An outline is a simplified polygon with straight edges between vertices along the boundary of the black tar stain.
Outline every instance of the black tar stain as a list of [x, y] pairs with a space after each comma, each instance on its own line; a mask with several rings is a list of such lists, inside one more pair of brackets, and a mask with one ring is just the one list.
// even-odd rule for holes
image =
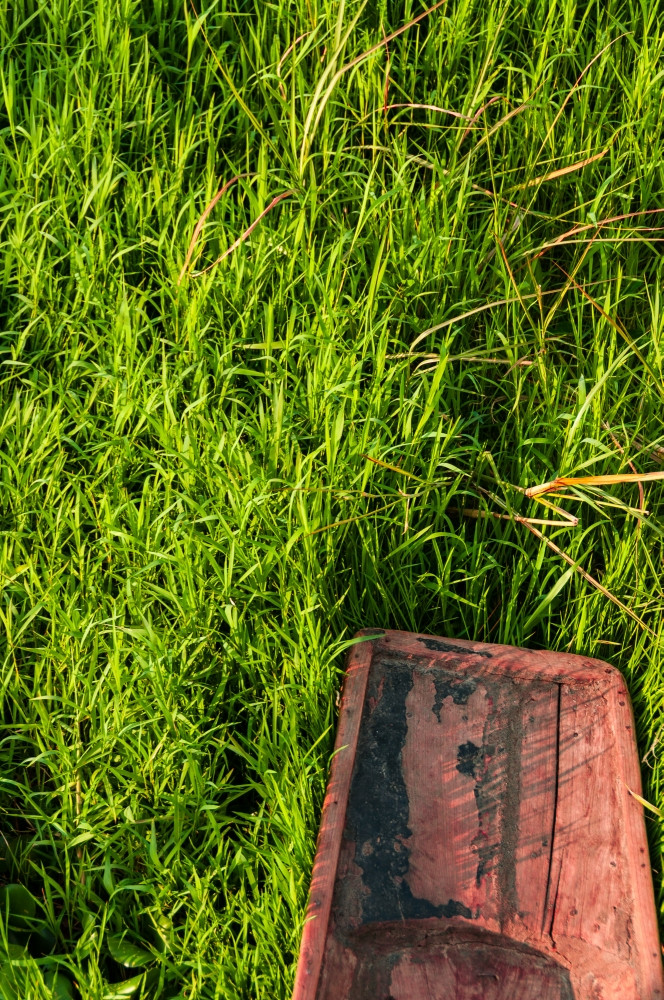
[[[472, 911], [461, 902], [451, 899], [445, 904], [438, 905], [414, 896], [406, 880], [409, 867], [408, 839], [413, 835], [408, 823], [409, 812], [407, 791], [402, 772], [401, 756], [407, 733], [406, 701], [413, 684], [413, 663], [390, 662], [389, 670], [373, 663], [369, 676], [367, 693], [346, 817], [346, 836], [356, 843], [354, 862], [362, 872], [364, 891], [361, 903], [363, 923], [457, 916], [472, 918]], [[377, 689], [382, 680], [382, 691]]]
[[427, 649], [438, 652], [444, 652], [457, 653], [466, 656], [477, 656], [485, 658], [492, 658], [493, 653], [486, 650], [477, 650], [457, 645], [452, 642], [445, 640], [422, 637], [418, 641], [424, 645]]
[[486, 756], [493, 756], [496, 747], [487, 745], [479, 747], [469, 740], [468, 742], [460, 745], [457, 752], [457, 771], [474, 779], [478, 782], [482, 780]]
[[461, 680], [439, 670], [433, 671], [433, 677], [436, 693], [433, 708], [434, 713], [440, 723], [441, 719], [440, 713], [445, 698], [451, 697], [455, 705], [465, 705], [478, 686], [473, 678]]

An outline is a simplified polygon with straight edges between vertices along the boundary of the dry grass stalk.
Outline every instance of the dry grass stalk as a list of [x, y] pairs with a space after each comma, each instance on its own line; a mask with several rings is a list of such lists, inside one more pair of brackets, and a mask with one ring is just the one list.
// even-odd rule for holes
[[286, 99], [286, 93], [285, 88], [281, 79], [281, 69], [288, 56], [294, 49], [297, 44], [313, 32], [310, 30], [299, 35], [287, 48], [279, 60], [276, 69], [276, 75], [278, 79], [280, 92], [285, 102]]
[[397, 504], [402, 502], [402, 498], [400, 497], [380, 507], [362, 514], [336, 521], [313, 530], [307, 533], [304, 537], [310, 537], [343, 525], [350, 524], [385, 511], [389, 509]]
[[[304, 134], [302, 142], [300, 157], [300, 170], [303, 171], [313, 136], [315, 132], [328, 100], [337, 84], [343, 75], [383, 47], [389, 52], [389, 43], [441, 7], [448, 0], [438, 0], [438, 2], [398, 29], [383, 38], [368, 49], [352, 59], [335, 72], [333, 72], [333, 63], [329, 66], [320, 79], [304, 124]], [[345, 36], [345, 40], [356, 23], [359, 16], [359, 11]], [[329, 84], [325, 85], [330, 74], [332, 74]]]
[[249, 174], [238, 174], [223, 185], [206, 207], [199, 219], [192, 235], [183, 266], [178, 279], [178, 285], [180, 285], [189, 267], [198, 238], [208, 217], [218, 202], [229, 189], [234, 184], [241, 179], [250, 176]]
[[609, 42], [588, 62], [567, 94], [561, 105], [550, 126], [540, 148], [540, 152], [544, 149], [555, 128], [556, 125], [562, 115], [567, 104], [578, 88], [584, 76], [609, 48], [618, 42], [621, 38], [625, 37], [626, 33], [621, 34]]
[[425, 480], [415, 474], [403, 469], [398, 466], [392, 465], [372, 457], [363, 453], [362, 458], [374, 464], [386, 469], [397, 473], [407, 478], [413, 479], [424, 485], [428, 485]]
[[434, 5], [424, 11], [409, 22], [393, 32], [371, 47], [345, 64], [338, 72], [338, 76], [340, 76], [367, 58], [383, 46], [387, 46], [390, 42], [405, 32], [439, 8], [448, 0], [439, 0]]
[[660, 809], [635, 792], [628, 786], [626, 786], [628, 791], [632, 797], [642, 805], [646, 809], [652, 812], [661, 819], [664, 819], [664, 815]]
[[216, 266], [227, 257], [244, 242], [267, 214], [278, 204], [284, 199], [293, 195], [295, 191], [289, 190], [277, 196], [275, 196], [269, 204], [240, 236], [236, 239], [234, 243], [229, 247], [211, 264], [200, 271], [194, 273], [191, 277], [198, 277], [208, 272]]
[[[512, 297], [499, 300], [484, 304], [427, 329], [418, 335], [411, 343], [411, 352], [423, 340], [431, 334], [487, 310], [505, 305], [511, 304], [518, 301], [538, 298], [537, 293], [528, 293], [519, 297]], [[542, 292], [542, 295], [560, 294], [561, 289], [556, 289]]]
[[[479, 362], [483, 362], [491, 364], [506, 365], [512, 367], [527, 367], [532, 366], [535, 362], [525, 358], [518, 359], [513, 362], [507, 359], [492, 357], [485, 357], [481, 355], [463, 355], [450, 355], [445, 359], [451, 362], [458, 361]], [[442, 355], [435, 353], [423, 353], [404, 352], [392, 355], [386, 355], [386, 360], [423, 359], [421, 364], [429, 363], [433, 365], [438, 363], [443, 359]]]
[[459, 119], [469, 121], [468, 116], [453, 110], [443, 108], [435, 105], [414, 103], [396, 103], [385, 106], [382, 110], [386, 111], [397, 109], [416, 109], [429, 110], [449, 115]]
[[643, 209], [610, 217], [605, 218], [595, 223], [580, 224], [571, 228], [551, 242], [544, 244], [542, 248], [530, 259], [530, 264], [536, 260], [549, 250], [568, 241], [568, 238], [572, 238], [580, 233], [586, 232], [590, 230], [599, 230], [608, 225], [644, 215], [657, 214], [664, 213], [664, 208], [659, 208], [655, 209]]
[[546, 174], [532, 179], [516, 186], [514, 190], [520, 190], [539, 185], [546, 182], [557, 179], [573, 172], [580, 170], [594, 162], [598, 161], [606, 155], [610, 147], [606, 147], [603, 151], [563, 168], [558, 169]]
[[469, 120], [469, 124], [461, 137], [460, 144], [461, 144], [472, 130], [473, 126], [484, 112], [494, 103], [502, 99], [499, 95], [494, 95], [491, 99], [476, 112]]
[[[385, 41], [386, 58], [385, 75], [385, 80], [383, 90], [383, 112], [385, 113], [387, 109], [388, 96], [390, 87], [391, 56], [388, 42]], [[386, 39], [384, 27], [381, 24], [381, 29], [383, 32], [384, 39]]]
[[660, 394], [664, 397], [664, 392], [657, 375], [630, 335], [621, 323], [612, 318], [596, 300], [588, 293], [586, 289], [577, 282], [573, 275], [569, 275], [557, 262], [554, 262], [556, 267], [568, 278], [570, 284], [573, 285], [610, 324], [620, 335], [626, 342], [649, 374], [651, 375]]
[[528, 488], [524, 491], [526, 496], [533, 498], [568, 487], [577, 487], [600, 486], [627, 483], [640, 483], [653, 481], [664, 480], [664, 471], [660, 472], [642, 473], [629, 473], [589, 476], [577, 477], [558, 477], [552, 481]]
[[562, 527], [572, 527], [578, 525], [578, 518], [563, 511], [562, 513], [566, 515], [564, 521], [561, 521], [541, 518], [529, 518], [518, 515], [504, 514], [493, 511], [465, 507], [461, 508], [451, 507], [447, 511], [454, 513], [458, 513], [466, 517], [477, 519], [489, 518], [527, 524]]

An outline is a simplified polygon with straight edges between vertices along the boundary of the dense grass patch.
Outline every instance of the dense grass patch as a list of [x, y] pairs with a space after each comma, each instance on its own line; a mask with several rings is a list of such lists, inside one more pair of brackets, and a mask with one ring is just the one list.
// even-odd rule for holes
[[[356, 59], [424, 10], [418, 3], [327, 0], [185, 3], [173, 0], [0, 0], [1, 704], [0, 780], [2, 916], [0, 993], [7, 997], [287, 998], [291, 989], [345, 648], [359, 626], [395, 627], [577, 652], [608, 659], [624, 671], [634, 699], [648, 798], [662, 805], [662, 484], [568, 490], [556, 501], [580, 522], [530, 528], [512, 517], [559, 518], [522, 491], [556, 476], [658, 471], [664, 459], [663, 152], [662, 3], [452, 0], [360, 61]], [[649, 820], [657, 888], [662, 900], [662, 826]], [[239, 175], [208, 215], [179, 282], [196, 224], [221, 186]], [[287, 192], [231, 254], [203, 274], [278, 196]], [[621, 603], [614, 603], [575, 568], [580, 567]]]

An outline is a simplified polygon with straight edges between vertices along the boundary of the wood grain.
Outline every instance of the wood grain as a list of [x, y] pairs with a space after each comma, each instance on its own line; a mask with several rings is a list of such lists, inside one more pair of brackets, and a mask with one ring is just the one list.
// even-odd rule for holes
[[344, 690], [335, 752], [324, 808], [293, 1000], [587, 1000], [664, 1000], [664, 991], [657, 926], [642, 809], [626, 789], [641, 790], [631, 707], [622, 675], [605, 663], [580, 657], [375, 630], [351, 652]]

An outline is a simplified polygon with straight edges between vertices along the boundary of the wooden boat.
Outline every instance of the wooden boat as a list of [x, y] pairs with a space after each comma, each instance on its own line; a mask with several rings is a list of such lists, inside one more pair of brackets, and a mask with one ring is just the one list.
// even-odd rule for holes
[[641, 792], [631, 705], [622, 675], [606, 663], [577, 656], [370, 629], [362, 633], [349, 658], [333, 762], [324, 806], [293, 1000], [661, 1000], [664, 996], [660, 948], [643, 811], [630, 791]]

